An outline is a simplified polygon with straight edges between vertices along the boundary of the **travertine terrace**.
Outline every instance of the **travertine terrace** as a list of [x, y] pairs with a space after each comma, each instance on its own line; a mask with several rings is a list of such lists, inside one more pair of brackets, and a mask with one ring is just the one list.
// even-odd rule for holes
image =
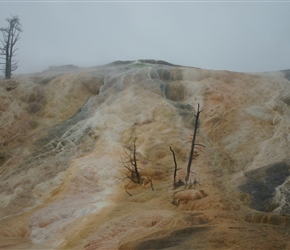
[[[107, 249], [140, 249], [290, 249], [289, 231], [290, 219], [289, 195], [290, 143], [290, 71], [255, 73], [250, 74], [224, 71], [215, 71], [172, 65], [163, 61], [142, 60], [138, 61], [116, 62], [103, 66], [83, 69], [72, 66], [53, 67], [43, 73], [28, 75], [16, 75], [11, 80], [0, 80], [0, 249]], [[197, 143], [206, 146], [196, 150], [192, 166], [191, 178], [195, 185], [173, 189], [173, 178], [174, 164], [170, 147], [174, 150], [179, 169], [177, 178], [183, 181], [186, 170], [196, 111], [198, 103], [202, 110], [198, 130]], [[137, 161], [142, 180], [141, 185], [134, 183], [126, 177], [126, 169], [121, 165], [125, 158], [125, 150], [131, 148], [135, 140]]]

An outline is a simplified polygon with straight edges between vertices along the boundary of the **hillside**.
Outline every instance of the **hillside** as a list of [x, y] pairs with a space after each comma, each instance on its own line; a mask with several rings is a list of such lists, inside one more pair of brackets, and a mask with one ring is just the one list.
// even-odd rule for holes
[[[82, 69], [72, 65], [51, 68], [39, 74], [15, 76], [12, 80], [0, 80], [0, 249], [124, 249], [270, 249], [290, 249], [290, 180], [290, 135], [290, 71], [270, 72], [251, 74], [222, 71], [214, 71], [173, 65], [164, 61], [143, 60], [139, 61], [116, 62], [102, 66]], [[204, 145], [196, 148], [191, 175], [192, 186], [173, 188], [174, 161], [170, 147], [174, 150], [178, 167], [177, 180], [184, 181], [198, 103], [202, 110], [200, 117], [196, 143]], [[136, 158], [141, 177], [141, 185], [127, 178], [129, 172], [124, 165], [129, 163], [128, 155], [136, 144]]]

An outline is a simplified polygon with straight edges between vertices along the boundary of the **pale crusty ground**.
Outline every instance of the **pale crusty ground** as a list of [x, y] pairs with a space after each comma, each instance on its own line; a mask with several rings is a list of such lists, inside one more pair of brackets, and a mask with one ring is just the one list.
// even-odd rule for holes
[[[250, 74], [148, 64], [129, 64], [119, 66], [115, 65], [60, 74], [50, 73], [17, 77], [0, 83], [0, 221], [0, 249], [195, 249], [290, 249], [289, 234], [289, 217], [279, 214], [285, 204], [268, 213], [251, 209], [251, 195], [242, 192], [238, 187], [246, 182], [245, 172], [289, 159], [289, 119], [290, 87], [282, 72]], [[198, 102], [202, 110], [197, 142], [206, 146], [196, 153], [192, 165], [192, 179], [198, 183], [190, 189], [183, 187], [172, 189], [174, 164], [169, 146], [175, 151], [179, 169], [177, 178], [184, 178], [193, 130], [192, 125]], [[125, 177], [121, 161], [125, 159], [124, 149], [131, 146], [136, 138], [138, 164], [143, 180], [141, 185], [134, 184]], [[153, 180], [153, 192], [147, 177]]]

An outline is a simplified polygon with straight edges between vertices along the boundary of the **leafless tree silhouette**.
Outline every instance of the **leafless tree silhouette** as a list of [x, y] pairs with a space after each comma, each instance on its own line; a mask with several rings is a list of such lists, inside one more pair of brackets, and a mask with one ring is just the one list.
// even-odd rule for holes
[[123, 167], [125, 167], [128, 171], [129, 169], [130, 174], [125, 173], [126, 177], [133, 181], [134, 182], [139, 184], [141, 183], [141, 179], [137, 164], [136, 151], [136, 138], [134, 141], [133, 148], [129, 148], [129, 153], [124, 147], [124, 151], [126, 155], [127, 160], [126, 161], [122, 160]]
[[12, 72], [16, 70], [18, 67], [18, 61], [15, 62], [13, 59], [15, 52], [19, 49], [15, 48], [14, 48], [16, 43], [20, 38], [20, 32], [22, 32], [22, 27], [20, 23], [20, 19], [16, 16], [12, 16], [11, 18], [7, 18], [6, 21], [8, 22], [8, 26], [5, 28], [0, 28], [3, 37], [1, 41], [0, 54], [0, 58], [4, 60], [6, 62], [0, 64], [3, 64], [4, 66], [2, 70], [5, 72], [5, 77], [6, 79], [10, 79], [12, 75]]
[[200, 112], [200, 106], [198, 102], [198, 105], [197, 114], [195, 115], [196, 119], [195, 121], [194, 132], [192, 140], [191, 148], [188, 162], [187, 171], [185, 178], [185, 182], [187, 186], [190, 175], [191, 171], [191, 166], [194, 154], [194, 149], [196, 145], [198, 145], [204, 147], [202, 144], [196, 144], [195, 142], [197, 133], [198, 123], [199, 116], [202, 111], [202, 109]]

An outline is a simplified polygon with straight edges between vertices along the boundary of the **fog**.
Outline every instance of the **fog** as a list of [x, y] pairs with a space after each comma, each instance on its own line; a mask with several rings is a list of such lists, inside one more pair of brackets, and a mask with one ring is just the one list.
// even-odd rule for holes
[[42, 71], [53, 65], [73, 64], [82, 67], [102, 65], [117, 60], [126, 60], [149, 59], [164, 60], [179, 65], [198, 67], [206, 69], [246, 72], [272, 71], [290, 68], [289, 64], [290, 52], [290, 3], [285, 1], [267, 2], [255, 1], [251, 3], [244, 1], [207, 1], [203, 2], [195, 1], [164, 2], [160, 1], [84, 1], [80, 2], [50, 1], [37, 2], [31, 1], [15, 1], [5, 2], [1, 1], [0, 6], [0, 27], [6, 27], [5, 19], [15, 14], [19, 17], [23, 27], [23, 31], [17, 45], [19, 49], [15, 58], [20, 64], [15, 74], [37, 72]]

